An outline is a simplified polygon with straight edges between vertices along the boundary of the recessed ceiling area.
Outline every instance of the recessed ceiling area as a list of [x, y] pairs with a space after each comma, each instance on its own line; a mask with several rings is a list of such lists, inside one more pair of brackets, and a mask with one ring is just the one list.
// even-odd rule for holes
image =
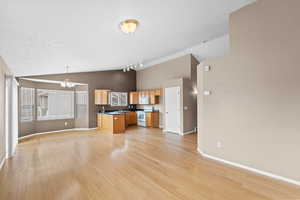
[[[122, 69], [124, 65], [148, 62], [152, 60], [178, 51], [200, 43], [204, 40], [210, 40], [226, 34], [228, 30], [228, 14], [254, 1], [255, 0], [175, 0], [153, 0], [149, 1], [141, 0], [80, 0], [76, 1], [66, 0], [47, 0], [43, 1], [29, 0], [2, 0], [0, 4], [0, 54], [14, 73], [18, 76], [48, 74], [64, 73], [66, 65], [70, 66], [70, 72], [94, 71], [112, 69]], [[140, 22], [136, 32], [128, 35], [120, 30], [119, 23], [127, 19], [136, 19]]]

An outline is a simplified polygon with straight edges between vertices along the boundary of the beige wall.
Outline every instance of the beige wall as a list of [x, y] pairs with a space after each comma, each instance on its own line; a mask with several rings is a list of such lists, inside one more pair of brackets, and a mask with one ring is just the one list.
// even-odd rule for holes
[[[300, 150], [300, 125], [299, 121], [300, 111], [300, 96], [299, 92], [300, 78], [299, 56], [300, 48], [300, 11], [300, 0], [261, 0], [234, 13], [230, 17], [231, 54], [226, 57], [206, 60], [202, 65], [210, 64], [213, 70], [204, 73], [203, 77], [199, 77], [197, 86], [213, 91], [211, 96], [199, 96], [199, 122], [200, 126], [199, 147], [204, 153], [278, 175], [300, 181], [300, 162], [298, 158]], [[217, 141], [222, 142], [222, 148], [217, 148]], [[201, 69], [197, 70], [201, 76]]]
[[6, 67], [4, 62], [0, 56], [0, 164], [5, 157], [5, 153], [6, 149], [5, 144], [5, 73]]
[[[137, 72], [137, 89], [142, 90], [171, 87], [176, 86], [181, 88], [182, 97], [181, 106], [181, 132], [187, 132], [193, 130], [197, 125], [197, 116], [195, 111], [197, 106], [196, 101], [196, 97], [192, 92], [196, 85], [197, 76], [196, 69], [198, 62], [192, 55], [187, 55], [158, 64]], [[160, 99], [160, 104], [153, 106], [160, 111], [160, 126], [163, 127], [164, 125], [164, 99], [163, 94]], [[140, 108], [144, 108], [146, 106], [137, 106]], [[182, 109], [186, 106], [187, 110]]]

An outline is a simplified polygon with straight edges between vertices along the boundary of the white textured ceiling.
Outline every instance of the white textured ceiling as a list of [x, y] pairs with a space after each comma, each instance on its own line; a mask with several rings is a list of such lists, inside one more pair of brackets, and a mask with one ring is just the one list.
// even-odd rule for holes
[[[70, 71], [74, 72], [113, 69], [118, 69], [125, 65], [140, 62], [146, 62], [170, 54], [197, 44], [204, 40], [209, 40], [228, 33], [228, 14], [241, 7], [255, 0], [0, 0], [0, 54], [14, 73], [18, 76], [43, 74], [64, 73], [66, 64], [71, 66]], [[139, 20], [141, 25], [134, 35], [127, 35], [121, 32], [118, 26], [121, 21], [128, 18], [134, 18]]]

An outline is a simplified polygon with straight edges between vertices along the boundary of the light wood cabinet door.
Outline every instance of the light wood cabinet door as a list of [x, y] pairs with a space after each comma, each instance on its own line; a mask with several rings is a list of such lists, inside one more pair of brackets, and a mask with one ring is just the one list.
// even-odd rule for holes
[[102, 125], [102, 114], [97, 114], [97, 128], [100, 129], [101, 129]]
[[155, 90], [151, 90], [150, 92], [149, 90], [149, 102], [150, 100], [149, 104], [155, 105], [153, 104], [159, 104], [159, 96], [156, 95], [156, 91]]
[[146, 126], [152, 128], [159, 128], [159, 112], [147, 112], [146, 115]]
[[130, 121], [130, 125], [136, 125], [137, 123], [137, 113], [135, 112], [130, 112], [129, 114], [130, 118], [129, 123]]
[[110, 90], [95, 90], [95, 104], [98, 105], [108, 105], [109, 103], [109, 96]]
[[124, 133], [125, 131], [125, 115], [123, 114], [119, 114], [121, 115], [113, 115], [113, 133], [115, 134], [120, 133]]
[[136, 112], [127, 112], [125, 115], [126, 121], [125, 119], [126, 123], [126, 127], [130, 125], [136, 125], [137, 123], [137, 116]]
[[155, 96], [161, 96], [162, 94], [162, 89], [156, 89], [155, 92]]
[[130, 99], [129, 97], [130, 101], [130, 104], [137, 105], [135, 104], [139, 104], [139, 92], [130, 92]]

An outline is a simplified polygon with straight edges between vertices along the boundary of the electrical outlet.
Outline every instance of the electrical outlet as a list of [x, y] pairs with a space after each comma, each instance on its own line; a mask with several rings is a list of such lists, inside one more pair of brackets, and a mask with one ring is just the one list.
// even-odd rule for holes
[[219, 140], [217, 143], [217, 148], [222, 148], [222, 144]]
[[63, 123], [65, 124], [66, 127], [68, 124], [68, 122]]

